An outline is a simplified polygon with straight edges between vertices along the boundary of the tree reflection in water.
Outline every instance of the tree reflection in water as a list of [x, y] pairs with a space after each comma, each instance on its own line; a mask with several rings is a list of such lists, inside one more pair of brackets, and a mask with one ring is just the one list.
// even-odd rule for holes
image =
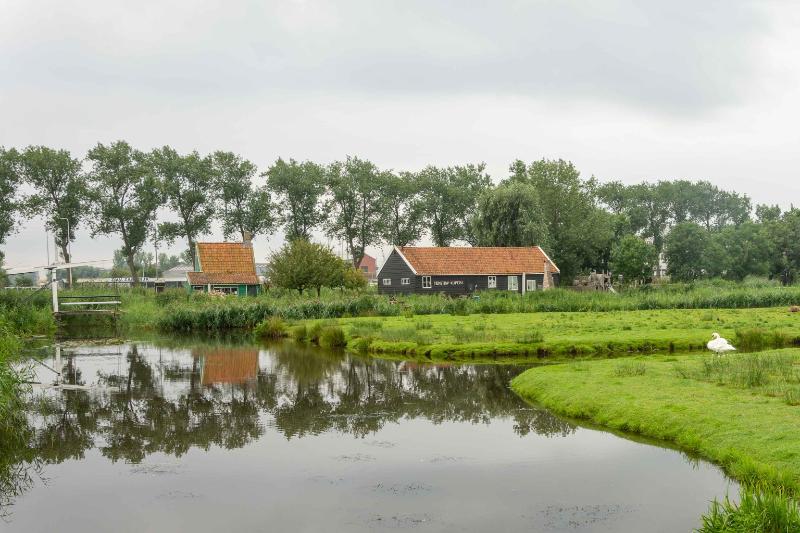
[[364, 437], [380, 430], [386, 424], [419, 417], [437, 424], [448, 421], [487, 424], [498, 418], [514, 419], [513, 429], [520, 437], [532, 432], [546, 436], [565, 435], [574, 431], [575, 427], [543, 410], [526, 405], [508, 390], [508, 382], [524, 368], [504, 365], [428, 365], [354, 357], [287, 342], [264, 350], [254, 346], [201, 345], [186, 349], [165, 349], [147, 345], [126, 345], [123, 363], [100, 364], [95, 376], [88, 376], [80, 357], [66, 355], [63, 371], [67, 383], [92, 386], [91, 391], [65, 390], [43, 390], [29, 398], [27, 414], [0, 434], [0, 505], [6, 506], [31, 484], [43, 465], [81, 458], [93, 448], [112, 461], [140, 462], [149, 455], [158, 452], [180, 457], [194, 447], [206, 450], [215, 445], [226, 449], [241, 448], [262, 435], [267, 427], [273, 427], [288, 439], [333, 431]]

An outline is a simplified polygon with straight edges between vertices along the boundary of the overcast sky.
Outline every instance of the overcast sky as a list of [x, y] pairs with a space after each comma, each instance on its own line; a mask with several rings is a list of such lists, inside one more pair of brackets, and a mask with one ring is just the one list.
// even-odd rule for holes
[[[0, 0], [0, 146], [22, 148], [33, 143], [65, 148], [80, 158], [96, 143], [124, 139], [143, 150], [168, 144], [180, 151], [233, 150], [265, 169], [277, 156], [328, 162], [349, 154], [370, 159], [381, 167], [413, 170], [426, 166], [484, 161], [495, 181], [503, 178], [512, 159], [562, 158], [572, 160], [585, 176], [629, 182], [677, 178], [702, 179], [750, 195], [755, 203], [799, 203], [800, 119], [800, 4], [786, 1], [491, 1], [228, 1], [157, 2]], [[9, 238], [5, 248], [8, 267], [45, 263], [45, 242], [42, 222], [31, 221]], [[77, 261], [107, 258], [120, 243], [115, 239], [92, 238], [84, 228], [72, 248]], [[258, 261], [281, 244], [281, 234], [255, 242]]]

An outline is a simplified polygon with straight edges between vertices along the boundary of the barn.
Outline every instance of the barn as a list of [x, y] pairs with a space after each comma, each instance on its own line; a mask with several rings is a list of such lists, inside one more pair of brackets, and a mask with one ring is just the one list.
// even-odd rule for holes
[[382, 294], [437, 294], [442, 293], [455, 296], [470, 294], [476, 291], [511, 291], [523, 294], [527, 292], [546, 289], [559, 284], [559, 270], [555, 264], [540, 247], [407, 247], [395, 247], [378, 273], [378, 291]]
[[194, 271], [186, 273], [191, 290], [195, 291], [242, 295], [258, 295], [260, 286], [256, 270], [253, 250], [251, 241], [242, 242], [204, 243], [196, 243]]

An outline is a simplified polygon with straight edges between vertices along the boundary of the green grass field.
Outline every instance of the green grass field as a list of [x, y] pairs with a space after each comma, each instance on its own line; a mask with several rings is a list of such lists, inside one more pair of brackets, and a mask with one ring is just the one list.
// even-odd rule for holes
[[745, 484], [739, 504], [726, 499], [713, 502], [699, 531], [706, 533], [735, 533], [797, 531], [800, 526], [800, 512], [795, 498], [800, 494], [800, 382], [800, 350], [794, 348], [764, 352], [717, 355], [664, 355], [608, 360], [584, 361], [537, 367], [528, 370], [512, 381], [512, 389], [524, 398], [566, 416], [587, 420], [604, 427], [667, 441], [719, 464], [727, 473]]
[[622, 311], [607, 312], [482, 314], [465, 316], [437, 315], [398, 317], [348, 318], [326, 321], [343, 327], [349, 348], [366, 352], [420, 358], [466, 360], [475, 358], [516, 356], [535, 357], [593, 356], [633, 353], [684, 352], [703, 350], [713, 331], [718, 333], [744, 348], [761, 348], [782, 347], [800, 342], [800, 313], [792, 313], [786, 308], [759, 308], [751, 309]]
[[[524, 398], [566, 416], [588, 420], [602, 426], [671, 442], [686, 450], [694, 452], [719, 464], [733, 477], [744, 482], [764, 482], [800, 494], [800, 408], [786, 391], [800, 388], [800, 349], [786, 349], [768, 352], [717, 356], [713, 354], [676, 356], [672, 355], [578, 362], [532, 368], [513, 380], [512, 389]], [[754, 371], [760, 373], [759, 379], [752, 381], [741, 378]]]

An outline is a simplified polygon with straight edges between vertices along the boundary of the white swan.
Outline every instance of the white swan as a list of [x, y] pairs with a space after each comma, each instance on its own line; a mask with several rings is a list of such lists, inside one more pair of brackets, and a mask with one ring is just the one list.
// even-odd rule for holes
[[716, 332], [712, 334], [712, 340], [707, 343], [708, 349], [717, 353], [717, 354], [721, 354], [725, 352], [733, 351], [737, 350], [725, 339], [723, 338]]

